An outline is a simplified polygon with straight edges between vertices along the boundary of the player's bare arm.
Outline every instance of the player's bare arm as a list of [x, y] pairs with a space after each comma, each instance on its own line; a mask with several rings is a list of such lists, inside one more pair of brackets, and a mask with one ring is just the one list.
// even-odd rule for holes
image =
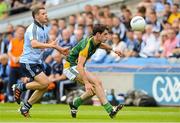
[[38, 48], [42, 49], [47, 48], [54, 48], [54, 45], [56, 45], [56, 43], [57, 42], [53, 41], [49, 43], [43, 43], [39, 42], [36, 40], [31, 40], [31, 44], [33, 48]]
[[88, 79], [85, 72], [84, 68], [85, 60], [86, 62], [86, 57], [80, 56], [78, 58], [77, 70], [79, 71], [80, 76], [81, 76], [83, 81], [85, 84], [86, 93], [87, 91], [91, 91], [89, 92], [93, 93], [93, 88], [89, 81], [88, 80]]
[[101, 43], [100, 48], [104, 49], [108, 51], [112, 51], [118, 55], [121, 56], [124, 54], [122, 52], [114, 49], [112, 47], [105, 43]]
[[69, 48], [66, 47], [66, 48], [61, 47], [57, 45], [56, 45], [52, 48], [54, 48], [60, 52], [62, 54], [66, 56], [69, 54]]

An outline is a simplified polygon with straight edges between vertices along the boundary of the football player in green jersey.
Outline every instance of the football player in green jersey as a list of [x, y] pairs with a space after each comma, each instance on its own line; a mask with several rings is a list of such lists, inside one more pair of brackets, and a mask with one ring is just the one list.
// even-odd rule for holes
[[85, 69], [84, 70], [84, 66], [86, 62], [95, 52], [97, 48], [101, 48], [105, 49], [109, 51], [114, 51], [116, 54], [121, 55], [121, 51], [116, 51], [112, 49], [112, 47], [103, 42], [107, 40], [108, 32], [108, 28], [106, 28], [106, 26], [100, 24], [96, 24], [93, 28], [93, 32], [92, 37], [86, 38], [79, 42], [70, 52], [66, 59], [66, 61], [64, 65], [64, 74], [68, 79], [79, 82], [84, 85], [85, 85], [85, 93], [81, 95], [81, 96], [74, 99], [72, 103], [69, 104], [71, 109], [71, 113], [72, 117], [76, 117], [78, 107], [83, 103], [83, 101], [95, 95], [98, 97], [102, 105], [105, 109], [111, 118], [113, 118], [117, 113], [123, 106], [124, 105], [119, 105], [114, 107], [107, 101], [102, 84], [101, 80], [95, 75], [93, 73], [89, 72]]

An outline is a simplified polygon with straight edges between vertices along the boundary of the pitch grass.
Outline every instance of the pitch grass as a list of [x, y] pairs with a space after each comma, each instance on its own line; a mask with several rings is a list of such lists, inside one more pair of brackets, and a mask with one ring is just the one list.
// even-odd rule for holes
[[30, 113], [31, 113], [31, 118], [25, 118], [21, 116], [17, 110], [20, 107], [16, 104], [10, 104], [6, 103], [8, 104], [0, 104], [0, 123], [20, 123], [24, 122], [29, 123], [76, 123], [83, 123], [81, 122], [88, 123], [139, 123], [171, 123], [180, 122], [180, 107], [128, 107], [124, 107], [118, 114], [115, 119], [110, 119], [106, 112], [104, 110], [100, 105], [99, 107], [93, 106], [81, 106], [79, 109], [78, 115], [76, 119], [71, 118], [70, 113], [70, 111], [68, 105], [44, 104], [38, 104], [34, 105]]

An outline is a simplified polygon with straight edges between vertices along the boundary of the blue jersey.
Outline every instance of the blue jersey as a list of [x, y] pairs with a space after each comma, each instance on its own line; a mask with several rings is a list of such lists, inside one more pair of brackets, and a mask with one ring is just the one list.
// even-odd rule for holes
[[32, 48], [31, 43], [32, 40], [37, 40], [39, 42], [43, 43], [47, 43], [48, 39], [48, 30], [47, 26], [43, 25], [45, 26], [40, 25], [37, 21], [34, 21], [26, 30], [24, 38], [24, 46], [22, 56], [20, 58], [20, 63], [38, 64], [41, 64], [43, 55], [44, 49], [36, 48]]

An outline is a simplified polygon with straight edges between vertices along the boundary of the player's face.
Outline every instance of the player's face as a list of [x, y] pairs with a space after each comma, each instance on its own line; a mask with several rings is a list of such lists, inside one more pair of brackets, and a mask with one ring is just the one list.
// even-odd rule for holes
[[40, 11], [39, 9], [39, 14], [37, 16], [38, 21], [41, 23], [46, 24], [48, 22], [48, 18], [47, 13], [45, 9], [41, 9]]
[[98, 37], [101, 39], [98, 39], [102, 42], [105, 42], [108, 38], [108, 31], [106, 30]]

